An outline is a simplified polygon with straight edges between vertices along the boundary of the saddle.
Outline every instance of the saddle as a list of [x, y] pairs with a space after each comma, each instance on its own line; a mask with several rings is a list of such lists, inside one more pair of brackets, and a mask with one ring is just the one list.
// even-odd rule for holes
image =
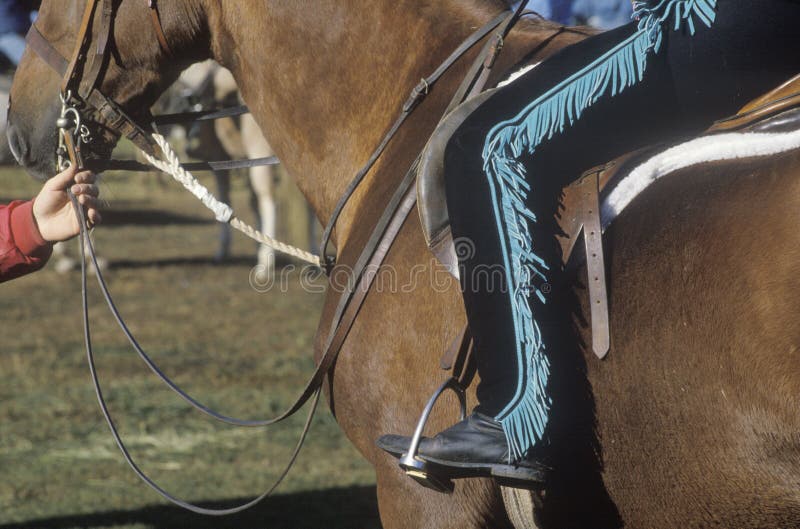
[[[564, 265], [571, 267], [586, 262], [591, 311], [592, 349], [601, 360], [607, 355], [610, 345], [609, 317], [606, 284], [606, 276], [602, 241], [601, 206], [603, 197], [632, 170], [670, 146], [659, 145], [647, 147], [624, 155], [605, 164], [590, 169], [562, 190], [560, 214], [558, 220]], [[467, 117], [494, 93], [495, 89], [484, 92], [455, 108], [439, 125], [423, 151], [417, 174], [418, 211], [424, 236], [430, 250], [439, 261], [453, 276], [458, 277], [458, 262], [451, 232], [446, 202], [444, 175], [444, 153], [450, 138]], [[734, 115], [717, 121], [699, 137], [731, 132], [786, 132], [800, 129], [800, 74], [747, 104]], [[575, 251], [582, 234], [584, 251]]]

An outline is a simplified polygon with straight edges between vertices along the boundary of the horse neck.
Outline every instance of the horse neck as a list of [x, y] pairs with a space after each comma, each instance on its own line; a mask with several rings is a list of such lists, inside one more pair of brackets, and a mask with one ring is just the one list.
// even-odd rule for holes
[[[500, 1], [413, 0], [314, 0], [313, 9], [302, 9], [304, 2], [253, 3], [249, 9], [216, 7], [217, 27], [212, 30], [217, 59], [234, 73], [245, 100], [274, 150], [311, 204], [320, 219], [326, 220], [349, 181], [367, 159], [395, 117], [412, 87], [436, 68], [463, 39], [505, 7]], [[339, 241], [344, 237], [361, 196], [357, 194], [338, 226]], [[426, 102], [416, 113], [439, 115], [447, 101], [442, 99], [431, 105]], [[439, 93], [452, 94], [458, 81], [454, 75], [443, 79], [436, 88]], [[403, 142], [414, 141], [404, 134], [393, 142], [391, 149], [403, 149]], [[541, 41], [553, 34], [551, 25], [538, 36]], [[379, 165], [370, 178], [376, 178], [381, 169]], [[461, 72], [469, 62], [462, 61]], [[417, 154], [409, 150], [408, 158]]]

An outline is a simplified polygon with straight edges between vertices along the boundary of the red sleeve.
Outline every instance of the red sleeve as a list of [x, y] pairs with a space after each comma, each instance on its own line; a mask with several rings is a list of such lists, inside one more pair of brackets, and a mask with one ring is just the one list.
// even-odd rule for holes
[[40, 269], [48, 260], [52, 252], [52, 245], [43, 239], [35, 223], [32, 210], [33, 202], [14, 201], [6, 206], [0, 205], [0, 282], [7, 281]]

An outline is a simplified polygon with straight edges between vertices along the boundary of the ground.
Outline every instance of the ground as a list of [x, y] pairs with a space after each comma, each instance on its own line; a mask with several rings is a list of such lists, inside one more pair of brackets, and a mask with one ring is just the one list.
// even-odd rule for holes
[[[247, 513], [221, 519], [198, 516], [168, 505], [152, 492], [126, 466], [105, 425], [93, 393], [81, 340], [79, 273], [59, 275], [51, 268], [0, 286], [0, 529], [23, 528], [268, 528], [378, 528], [373, 471], [346, 440], [323, 402], [306, 446], [291, 474], [273, 497]], [[311, 343], [322, 301], [320, 283], [302, 289], [296, 274], [290, 274], [287, 291], [260, 292], [249, 284], [256, 245], [236, 234], [232, 262], [216, 266], [210, 258], [215, 249], [217, 228], [210, 214], [176, 184], [150, 175], [105, 175], [100, 192], [107, 203], [104, 226], [94, 231], [98, 252], [112, 263], [106, 277], [119, 307], [139, 341], [163, 369], [194, 396], [229, 415], [260, 419], [284, 409], [300, 391], [313, 367]], [[303, 416], [268, 430], [232, 428], [203, 418], [168, 391], [138, 359], [107, 312], [90, 277], [93, 334], [101, 380], [117, 424], [135, 459], [164, 487], [181, 498], [227, 507], [260, 493], [279, 473], [302, 426]], [[33, 196], [39, 186], [18, 169], [0, 169], [0, 201]], [[234, 207], [248, 221], [247, 192], [241, 177], [234, 184]]]

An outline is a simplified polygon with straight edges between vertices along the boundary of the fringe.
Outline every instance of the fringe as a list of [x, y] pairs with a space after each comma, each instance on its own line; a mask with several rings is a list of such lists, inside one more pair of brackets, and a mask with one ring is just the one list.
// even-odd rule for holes
[[535, 280], [545, 283], [548, 266], [534, 251], [528, 223], [536, 223], [536, 215], [525, 205], [532, 188], [524, 166], [519, 160], [523, 154], [533, 154], [537, 146], [579, 120], [584, 112], [602, 97], [612, 97], [641, 81], [645, 73], [648, 55], [659, 51], [663, 41], [663, 28], [671, 19], [676, 30], [685, 22], [690, 33], [695, 34], [695, 18], [710, 28], [715, 18], [716, 0], [662, 0], [634, 2], [634, 16], [639, 22], [637, 31], [593, 62], [554, 87], [526, 107], [513, 119], [499, 123], [488, 134], [483, 153], [484, 167], [490, 186], [493, 208], [500, 238], [514, 322], [518, 367], [517, 389], [514, 397], [495, 419], [501, 423], [508, 443], [510, 460], [519, 460], [543, 437], [552, 403], [547, 391], [550, 368], [539, 326], [534, 318], [529, 301], [532, 293], [544, 304], [546, 294], [532, 284]]

